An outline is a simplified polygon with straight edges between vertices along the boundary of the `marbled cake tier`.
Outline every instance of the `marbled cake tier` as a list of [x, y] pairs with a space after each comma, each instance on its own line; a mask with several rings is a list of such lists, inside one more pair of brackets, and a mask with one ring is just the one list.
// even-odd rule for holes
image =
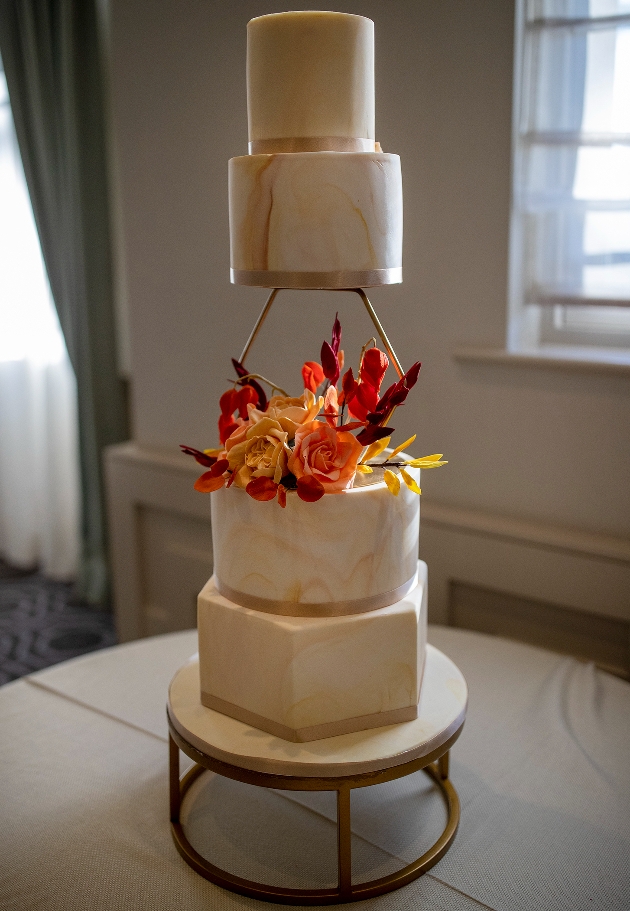
[[[418, 555], [419, 521], [419, 497], [402, 484], [398, 497], [393, 495], [382, 481], [335, 494], [327, 494], [315, 503], [303, 502], [295, 492], [288, 492], [285, 510], [275, 502], [261, 503], [234, 486], [211, 493], [211, 511], [215, 577], [218, 589], [229, 599], [245, 606], [290, 616], [331, 616], [375, 610], [396, 602], [414, 585]], [[410, 468], [409, 472], [419, 482], [420, 470]]]
[[229, 161], [229, 200], [232, 282], [271, 287], [324, 288], [347, 287], [368, 287], [402, 281], [402, 186], [399, 155], [373, 152], [327, 152], [245, 155]]
[[198, 600], [199, 654], [202, 704], [287, 740], [303, 742], [415, 719], [426, 650], [427, 596], [427, 564], [418, 562], [415, 587], [397, 603], [368, 613], [326, 618], [283, 617], [249, 609], [229, 601], [218, 592], [214, 576], [203, 589]]

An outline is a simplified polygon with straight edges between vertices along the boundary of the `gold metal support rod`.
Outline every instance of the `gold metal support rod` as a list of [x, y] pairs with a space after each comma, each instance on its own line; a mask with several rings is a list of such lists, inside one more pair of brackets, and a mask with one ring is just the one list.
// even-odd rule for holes
[[351, 876], [352, 872], [351, 863], [351, 790], [349, 786], [342, 786], [337, 791], [337, 828], [338, 850], [338, 875], [339, 893], [342, 900], [349, 897], [352, 891], [352, 885]]
[[170, 816], [171, 822], [178, 822], [181, 802], [180, 779], [179, 780], [180, 761], [179, 757], [180, 753], [179, 747], [169, 733], [169, 768]]
[[[330, 289], [338, 291], [344, 290], [356, 293], [360, 296], [370, 317], [399, 377], [403, 378], [404, 372], [402, 367], [373, 306], [362, 288], [349, 288], [347, 289]], [[241, 354], [239, 361], [242, 365], [261, 328], [278, 293], [282, 289], [274, 288], [271, 292], [256, 322]]]
[[383, 327], [372, 305], [364, 291], [360, 288], [352, 289], [360, 296], [385, 347], [388, 354], [392, 361], [399, 378], [403, 378], [404, 372], [400, 363], [387, 336]]
[[272, 304], [280, 289], [276, 288], [271, 291], [271, 292], [246, 343], [239, 360], [241, 364], [243, 364], [248, 352], [261, 328], [263, 323], [267, 316]]
[[442, 780], [447, 780], [449, 775], [450, 755], [450, 749], [440, 757], [438, 761], [438, 771], [440, 776]]

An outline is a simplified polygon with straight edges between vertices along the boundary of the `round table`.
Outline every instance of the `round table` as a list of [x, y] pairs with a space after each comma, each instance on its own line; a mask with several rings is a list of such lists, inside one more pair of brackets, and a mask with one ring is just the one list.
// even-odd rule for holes
[[[400, 909], [491, 911], [627, 911], [630, 906], [630, 771], [630, 684], [590, 665], [543, 649], [461, 629], [429, 626], [429, 642], [451, 658], [463, 672], [470, 694], [464, 729], [450, 753], [450, 773], [463, 807], [455, 842], [438, 864], [404, 888], [369, 900], [369, 911]], [[176, 852], [168, 822], [168, 728], [164, 702], [172, 677], [197, 649], [196, 629], [132, 642], [66, 662], [0, 687], [0, 812], [0, 908], [44, 908], [48, 911], [183, 911], [261, 911], [258, 900], [224, 890], [196, 873]], [[279, 791], [255, 787], [208, 773], [200, 777], [183, 804], [182, 816], [190, 839], [203, 854], [234, 873], [288, 887], [331, 887], [337, 884], [336, 792]], [[439, 789], [421, 772], [378, 786], [352, 791], [353, 867], [355, 878], [367, 879], [399, 869], [424, 852], [441, 832], [445, 815]], [[318, 744], [292, 746], [310, 749], [316, 762]]]
[[[296, 745], [253, 728], [201, 705], [198, 660], [196, 656], [179, 669], [170, 684], [168, 704], [171, 832], [178, 850], [186, 862], [201, 876], [232, 891], [265, 900], [282, 903], [327, 904], [360, 900], [388, 892], [410, 883], [437, 863], [451, 846], [458, 826], [460, 812], [458, 796], [449, 778], [449, 751], [464, 726], [468, 692], [463, 675], [447, 656], [428, 645], [417, 720]], [[205, 770], [242, 782], [268, 788], [297, 791], [337, 791], [337, 835], [338, 887], [330, 889], [288, 889], [246, 879], [225, 871], [201, 855], [190, 842], [180, 821], [181, 800]], [[437, 785], [445, 800], [448, 814], [446, 825], [436, 842], [416, 860], [392, 874], [365, 882], [352, 884], [351, 831], [351, 791], [404, 777], [422, 769]], [[196, 762], [180, 782], [179, 763], [180, 750]]]

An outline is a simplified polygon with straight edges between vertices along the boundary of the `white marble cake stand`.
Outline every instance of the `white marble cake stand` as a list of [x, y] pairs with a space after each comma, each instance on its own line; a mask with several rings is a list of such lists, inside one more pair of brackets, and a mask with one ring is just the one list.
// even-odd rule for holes
[[[467, 689], [462, 673], [447, 656], [428, 644], [418, 717], [415, 721], [304, 743], [287, 742], [201, 705], [200, 698], [199, 669], [197, 655], [178, 670], [170, 685], [167, 711], [169, 724], [171, 830], [178, 852], [195, 871], [216, 884], [239, 893], [274, 902], [313, 905], [355, 901], [392, 891], [412, 881], [438, 862], [453, 842], [459, 820], [459, 798], [449, 779], [449, 750], [462, 731], [466, 713]], [[243, 879], [217, 867], [199, 854], [189, 842], [180, 821], [181, 801], [191, 785], [206, 769], [245, 783], [284, 790], [337, 790], [338, 887], [333, 889], [288, 889]], [[443, 793], [448, 811], [447, 825], [435, 844], [417, 860], [389, 876], [353, 885], [351, 877], [351, 790], [403, 777], [423, 769]], [[197, 762], [179, 781], [179, 750]]]

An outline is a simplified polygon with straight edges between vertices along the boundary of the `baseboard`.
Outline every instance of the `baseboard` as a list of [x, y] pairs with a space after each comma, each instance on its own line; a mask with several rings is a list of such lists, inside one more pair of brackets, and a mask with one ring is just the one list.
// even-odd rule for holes
[[630, 680], [630, 621], [549, 604], [459, 582], [451, 582], [448, 625], [508, 638], [546, 648], [597, 664], [601, 668]]

